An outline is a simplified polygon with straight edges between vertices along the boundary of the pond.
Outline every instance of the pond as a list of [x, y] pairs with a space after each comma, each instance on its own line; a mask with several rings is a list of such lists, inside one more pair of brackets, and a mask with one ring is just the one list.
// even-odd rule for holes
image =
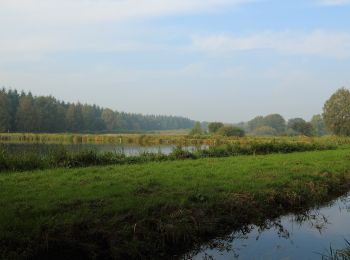
[[[112, 152], [123, 153], [128, 156], [138, 155], [143, 152], [158, 153], [166, 154], [167, 155], [171, 153], [176, 146], [177, 145], [168, 145], [148, 146], [144, 146], [133, 144], [122, 144], [124, 145], [116, 144], [36, 144], [21, 143], [17, 144], [1, 144], [2, 148], [3, 147], [12, 153], [21, 152], [31, 152], [46, 153], [52, 150], [58, 149], [60, 147], [64, 147], [70, 151], [95, 150], [99, 152]], [[198, 146], [190, 146], [184, 147], [182, 148], [191, 151], [197, 149], [203, 149], [209, 147], [204, 145]]]
[[184, 259], [215, 259], [219, 260], [228, 259], [320, 259], [329, 257], [331, 250], [344, 249], [348, 246], [346, 240], [350, 241], [350, 193], [349, 195], [340, 198], [327, 205], [320, 208], [313, 209], [301, 215], [287, 215], [275, 220], [267, 221], [264, 226], [258, 226], [252, 225], [244, 227], [239, 231], [234, 232], [227, 237], [213, 240], [196, 251], [184, 256]]

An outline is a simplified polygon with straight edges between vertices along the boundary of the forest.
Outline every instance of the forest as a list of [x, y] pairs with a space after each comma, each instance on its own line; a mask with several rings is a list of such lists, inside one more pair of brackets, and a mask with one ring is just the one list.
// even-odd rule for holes
[[183, 117], [155, 115], [146, 115], [129, 113], [114, 111], [108, 108], [103, 108], [99, 106], [77, 103], [68, 103], [58, 100], [51, 96], [34, 96], [30, 93], [22, 92], [15, 90], [2, 88], [0, 91], [0, 132], [19, 132], [50, 133], [71, 132], [88, 133], [139, 132], [163, 130], [184, 129], [190, 128], [194, 125], [194, 121]]

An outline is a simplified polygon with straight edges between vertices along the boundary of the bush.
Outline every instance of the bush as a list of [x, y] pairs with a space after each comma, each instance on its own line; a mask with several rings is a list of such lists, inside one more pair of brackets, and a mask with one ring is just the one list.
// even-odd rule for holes
[[195, 154], [187, 150], [184, 150], [181, 146], [177, 146], [169, 155], [169, 158], [174, 159], [194, 159], [196, 158]]
[[217, 132], [217, 134], [222, 135], [228, 137], [236, 136], [237, 137], [241, 137], [245, 136], [245, 131], [240, 128], [232, 126], [222, 126]]
[[254, 136], [276, 136], [278, 134], [276, 129], [273, 128], [269, 126], [262, 126], [258, 128], [253, 131], [252, 134]]

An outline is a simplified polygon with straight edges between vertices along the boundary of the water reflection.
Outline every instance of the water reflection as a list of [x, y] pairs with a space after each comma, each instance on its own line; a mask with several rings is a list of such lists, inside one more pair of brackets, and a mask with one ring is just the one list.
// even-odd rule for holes
[[338, 199], [330, 204], [320, 208], [310, 210], [302, 214], [294, 215], [289, 215], [273, 220], [266, 221], [263, 225], [259, 226], [253, 225], [246, 226], [226, 237], [216, 239], [205, 245], [201, 246], [198, 250], [183, 257], [185, 259], [257, 259], [322, 259], [322, 256], [330, 256], [330, 246], [334, 249], [341, 249], [347, 246], [345, 239], [350, 239], [350, 194]]
[[[19, 144], [1, 144], [1, 146], [5, 148], [9, 151], [13, 153], [20, 152], [36, 152], [44, 154], [48, 153], [50, 151], [63, 147], [68, 150], [72, 151], [95, 150], [99, 152], [109, 152], [122, 153], [128, 156], [135, 156], [145, 152], [150, 153], [160, 153], [168, 155], [172, 152], [176, 145], [166, 145], [148, 146], [124, 144], [74, 144], [33, 144], [21, 143]], [[188, 150], [193, 151], [197, 149], [205, 149], [209, 147], [205, 145], [200, 145], [198, 146], [188, 146], [182, 148]]]

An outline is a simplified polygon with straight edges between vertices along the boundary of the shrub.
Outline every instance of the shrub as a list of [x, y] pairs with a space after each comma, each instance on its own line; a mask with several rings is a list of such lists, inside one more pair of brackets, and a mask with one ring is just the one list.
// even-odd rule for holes
[[228, 137], [236, 136], [239, 137], [243, 137], [245, 134], [244, 130], [243, 130], [240, 128], [232, 126], [223, 126], [216, 132], [220, 135], [222, 135]]
[[276, 129], [273, 128], [269, 126], [262, 126], [256, 129], [252, 132], [252, 135], [257, 136], [276, 136], [278, 134]]
[[173, 149], [173, 151], [169, 154], [169, 158], [174, 159], [194, 159], [196, 158], [195, 154], [187, 150], [184, 150], [181, 146], [177, 146], [177, 147]]

